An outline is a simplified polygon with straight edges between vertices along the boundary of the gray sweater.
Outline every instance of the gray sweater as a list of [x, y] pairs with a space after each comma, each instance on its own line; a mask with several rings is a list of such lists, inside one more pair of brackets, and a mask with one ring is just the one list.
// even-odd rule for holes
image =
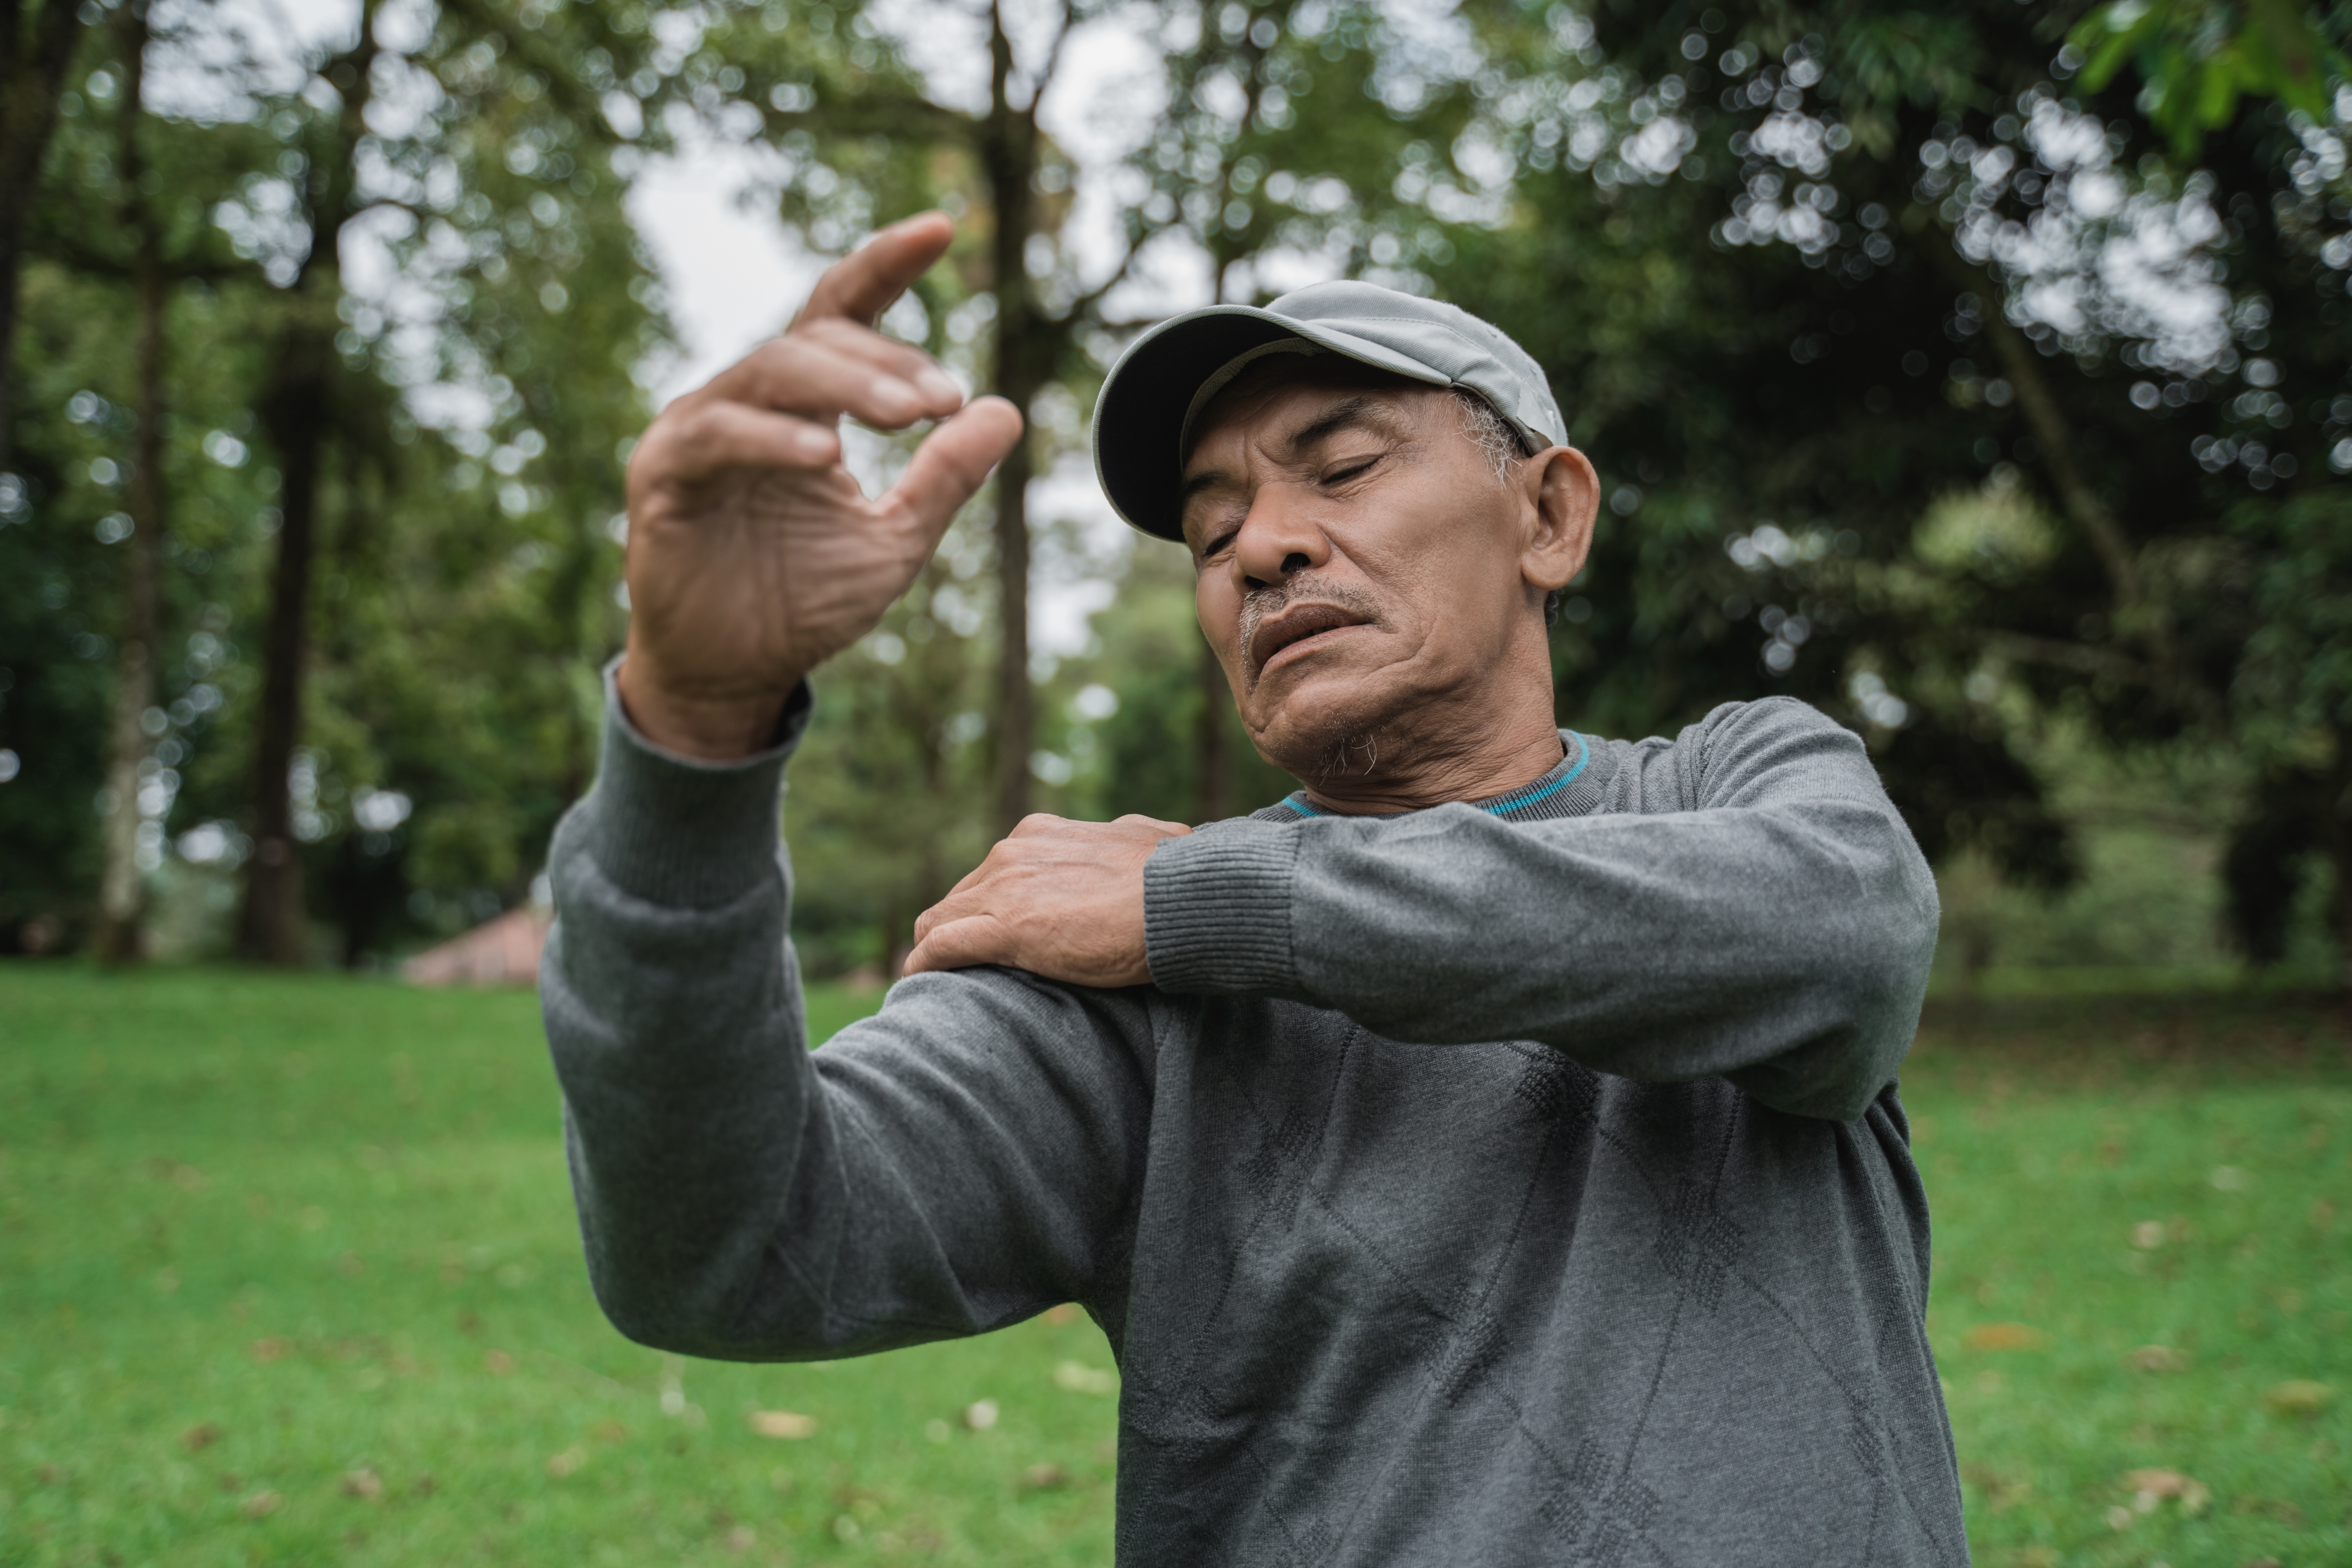
[[1790, 700], [1721, 707], [1673, 741], [1612, 742], [1564, 732], [1561, 765], [1513, 796], [1381, 818], [1319, 816], [1299, 798], [1160, 846], [1147, 867], [1148, 987], [1095, 991], [997, 967], [919, 975], [896, 984], [880, 1012], [809, 1054], [777, 826], [781, 773], [808, 714], [804, 689], [774, 751], [733, 766], [699, 766], [656, 752], [610, 710], [600, 780], [555, 835], [556, 923], [542, 984], [591, 1275], [609, 1317], [633, 1339], [697, 1355], [752, 1361], [840, 1357], [992, 1330], [1076, 1300], [1102, 1325], [1122, 1370], [1117, 1543], [1125, 1564], [1956, 1565], [1968, 1562], [1953, 1451], [1925, 1328], [1928, 1215], [1893, 1079], [1916, 1025], [1937, 919], [1931, 877], [1853, 735]]

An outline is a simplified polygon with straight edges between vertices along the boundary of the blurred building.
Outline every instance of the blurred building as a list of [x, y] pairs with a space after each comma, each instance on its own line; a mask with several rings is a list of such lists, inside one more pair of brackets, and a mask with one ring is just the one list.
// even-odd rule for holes
[[519, 907], [408, 960], [402, 967], [403, 976], [412, 984], [434, 987], [456, 985], [530, 985], [536, 983], [541, 956], [552, 919], [551, 910], [535, 903]]

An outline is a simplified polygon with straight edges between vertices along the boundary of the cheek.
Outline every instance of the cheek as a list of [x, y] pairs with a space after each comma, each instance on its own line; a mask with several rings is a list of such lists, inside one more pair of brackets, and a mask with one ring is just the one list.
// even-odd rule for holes
[[1230, 655], [1237, 631], [1241, 603], [1228, 574], [1212, 568], [1202, 575], [1196, 584], [1195, 602], [1197, 622], [1222, 661], [1230, 662]]

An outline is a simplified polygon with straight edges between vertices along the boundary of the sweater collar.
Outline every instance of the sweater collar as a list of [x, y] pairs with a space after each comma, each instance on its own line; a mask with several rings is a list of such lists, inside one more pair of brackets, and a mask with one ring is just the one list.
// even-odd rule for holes
[[[1595, 774], [1595, 750], [1591, 739], [1578, 732], [1562, 730], [1563, 758], [1534, 782], [1507, 794], [1460, 803], [1507, 821], [1549, 820], [1586, 815], [1599, 800], [1599, 781]], [[1339, 816], [1309, 804], [1303, 789], [1251, 815], [1254, 820], [1285, 823]], [[1367, 814], [1373, 820], [1412, 816], [1414, 812]]]

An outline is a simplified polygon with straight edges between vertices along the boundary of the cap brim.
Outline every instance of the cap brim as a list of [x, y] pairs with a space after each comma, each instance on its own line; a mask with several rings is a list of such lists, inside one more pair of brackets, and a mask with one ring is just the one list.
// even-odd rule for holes
[[1416, 381], [1450, 385], [1450, 378], [1383, 346], [1250, 306], [1208, 307], [1162, 322], [1136, 341], [1115, 364], [1097, 398], [1092, 434], [1097, 476], [1115, 511], [1133, 527], [1160, 538], [1181, 542], [1181, 432], [1192, 399], [1207, 378], [1249, 350], [1285, 338], [1305, 339], [1342, 355]]

